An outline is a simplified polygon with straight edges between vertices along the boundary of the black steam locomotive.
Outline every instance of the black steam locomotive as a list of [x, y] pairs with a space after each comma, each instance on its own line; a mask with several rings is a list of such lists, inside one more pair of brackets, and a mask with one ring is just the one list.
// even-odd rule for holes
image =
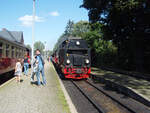
[[91, 71], [91, 60], [90, 49], [89, 49], [87, 44], [86, 41], [80, 38], [76, 37], [67, 37], [58, 42], [57, 47], [57, 48], [53, 54], [53, 60], [57, 67], [57, 68], [61, 69], [62, 72], [65, 78], [80, 79], [88, 78]]

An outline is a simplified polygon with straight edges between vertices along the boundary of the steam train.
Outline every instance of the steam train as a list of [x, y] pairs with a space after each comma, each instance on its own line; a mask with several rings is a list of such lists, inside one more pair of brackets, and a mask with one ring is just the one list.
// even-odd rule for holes
[[85, 40], [82, 39], [77, 37], [64, 37], [66, 38], [62, 38], [58, 43], [56, 49], [52, 55], [53, 61], [57, 68], [59, 68], [63, 74], [64, 78], [81, 79], [83, 79], [88, 78], [91, 71], [91, 59], [90, 48], [88, 48], [88, 46]]
[[22, 32], [10, 31], [9, 31], [5, 29], [4, 28], [1, 32], [0, 30], [0, 75], [5, 74], [3, 73], [9, 72], [15, 69], [15, 65], [18, 58], [24, 58], [25, 53], [30, 59], [30, 49], [27, 48], [24, 44], [23, 34]]

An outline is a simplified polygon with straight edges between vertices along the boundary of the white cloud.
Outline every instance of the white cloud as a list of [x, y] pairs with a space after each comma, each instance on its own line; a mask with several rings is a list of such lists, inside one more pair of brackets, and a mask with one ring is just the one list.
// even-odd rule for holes
[[60, 15], [58, 11], [54, 11], [49, 13], [51, 14], [49, 15], [54, 16], [59, 16]]
[[[33, 16], [31, 15], [26, 15], [24, 16], [19, 18], [18, 20], [21, 21], [23, 26], [27, 26], [28, 27], [32, 26]], [[43, 17], [41, 17], [35, 16], [35, 22], [44, 22], [45, 21]]]

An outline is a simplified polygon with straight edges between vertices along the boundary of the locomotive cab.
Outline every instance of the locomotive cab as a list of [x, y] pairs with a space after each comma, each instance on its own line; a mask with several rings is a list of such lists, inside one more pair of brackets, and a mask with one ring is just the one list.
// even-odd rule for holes
[[90, 65], [91, 67], [91, 62], [90, 49], [89, 49], [87, 44], [86, 41], [80, 38], [74, 37], [76, 38], [71, 37], [73, 38], [69, 38], [69, 39], [64, 41], [60, 46], [59, 50], [58, 54], [59, 52], [59, 63], [63, 73], [64, 73], [65, 78], [70, 78], [77, 79], [88, 78], [91, 71]]
[[65, 58], [66, 62], [65, 62], [67, 66], [79, 67], [83, 67], [87, 66], [85, 67], [90, 67], [91, 62], [90, 61], [90, 56], [91, 58], [90, 53], [90, 49], [88, 47], [87, 43], [83, 40], [81, 39], [79, 40], [75, 39], [77, 40], [72, 40], [68, 42], [68, 47], [66, 51], [66, 55]]

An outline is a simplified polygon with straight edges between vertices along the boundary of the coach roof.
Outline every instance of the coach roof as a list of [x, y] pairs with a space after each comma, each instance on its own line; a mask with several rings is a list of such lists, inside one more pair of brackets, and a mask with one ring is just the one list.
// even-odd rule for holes
[[23, 32], [18, 31], [20, 32], [16, 31], [9, 31], [6, 29], [2, 29], [2, 31], [0, 31], [0, 38], [1, 38], [8, 41], [15, 43], [19, 45], [24, 46]]
[[23, 32], [18, 31], [20, 32], [16, 31], [9, 31], [6, 29], [2, 29], [2, 31], [0, 31], [0, 37], [1, 37], [7, 40], [19, 43], [24, 44], [23, 33]]

